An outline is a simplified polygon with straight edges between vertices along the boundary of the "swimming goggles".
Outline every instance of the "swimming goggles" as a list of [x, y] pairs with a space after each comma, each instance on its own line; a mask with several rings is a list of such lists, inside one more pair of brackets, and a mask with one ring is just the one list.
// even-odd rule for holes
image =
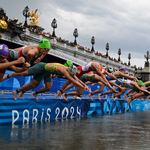
[[45, 48], [43, 48], [47, 51], [49, 51], [51, 49]]

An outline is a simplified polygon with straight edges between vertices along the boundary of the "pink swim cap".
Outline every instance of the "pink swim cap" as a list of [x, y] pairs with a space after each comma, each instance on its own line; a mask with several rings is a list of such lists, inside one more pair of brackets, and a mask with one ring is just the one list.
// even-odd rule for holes
[[8, 46], [4, 44], [0, 44], [0, 55], [6, 56], [7, 57], [9, 53], [9, 50]]

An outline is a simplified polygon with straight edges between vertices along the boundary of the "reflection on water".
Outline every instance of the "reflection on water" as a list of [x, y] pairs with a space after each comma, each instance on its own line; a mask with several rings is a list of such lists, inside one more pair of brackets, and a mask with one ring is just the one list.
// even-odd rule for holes
[[137, 150], [149, 149], [150, 135], [150, 114], [149, 116], [150, 111], [146, 111], [144, 112], [134, 112], [122, 114], [109, 115], [89, 117], [85, 118], [58, 120], [44, 123], [40, 122], [36, 124], [31, 124], [8, 126], [4, 126], [0, 127], [0, 149], [21, 150], [48, 150], [52, 149], [73, 150], [101, 150], [114, 149], [118, 150], [122, 149]]

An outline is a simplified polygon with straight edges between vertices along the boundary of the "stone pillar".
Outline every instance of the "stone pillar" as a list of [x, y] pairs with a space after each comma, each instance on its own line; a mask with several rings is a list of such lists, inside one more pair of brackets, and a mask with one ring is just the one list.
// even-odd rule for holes
[[150, 81], [150, 67], [144, 67], [141, 74], [142, 76], [142, 80], [143, 82]]

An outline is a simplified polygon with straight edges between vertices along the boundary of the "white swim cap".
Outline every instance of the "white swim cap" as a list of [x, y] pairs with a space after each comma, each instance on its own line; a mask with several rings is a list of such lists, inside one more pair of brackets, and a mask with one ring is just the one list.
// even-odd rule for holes
[[68, 67], [68, 71], [75, 75], [76, 75], [77, 71], [77, 69], [75, 65], [72, 65]]

